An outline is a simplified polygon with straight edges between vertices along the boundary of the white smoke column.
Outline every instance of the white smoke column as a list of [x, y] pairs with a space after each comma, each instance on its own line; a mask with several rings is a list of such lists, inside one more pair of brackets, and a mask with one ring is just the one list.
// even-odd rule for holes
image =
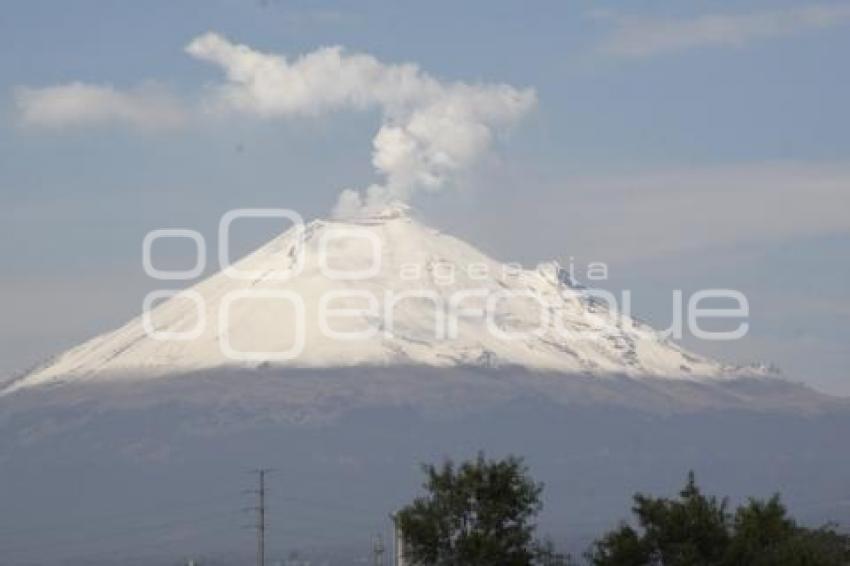
[[533, 89], [519, 90], [508, 85], [471, 84], [439, 81], [412, 64], [391, 65], [382, 63], [370, 55], [346, 53], [341, 47], [321, 48], [291, 61], [283, 56], [258, 52], [245, 45], [237, 45], [214, 33], [207, 33], [193, 40], [186, 49], [190, 55], [222, 66], [228, 81], [215, 87], [210, 106], [216, 110], [239, 111], [266, 117], [281, 117], [297, 115], [317, 115], [342, 108], [361, 109], [379, 107], [382, 112], [382, 124], [373, 141], [372, 163], [383, 179], [382, 183], [370, 186], [364, 192], [348, 189], [341, 194], [335, 210], [337, 215], [353, 216], [394, 201], [408, 201], [417, 190], [437, 191], [446, 187], [454, 174], [468, 167], [489, 148], [497, 132], [509, 128], [534, 106], [536, 99]]

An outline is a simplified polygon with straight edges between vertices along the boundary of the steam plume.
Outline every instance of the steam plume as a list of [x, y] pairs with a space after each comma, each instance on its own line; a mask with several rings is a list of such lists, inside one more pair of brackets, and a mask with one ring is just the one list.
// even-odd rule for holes
[[324, 47], [290, 61], [284, 56], [259, 52], [247, 46], [235, 44], [213, 32], [194, 39], [187, 47], [187, 52], [197, 58], [217, 64], [225, 71], [226, 81], [215, 88], [211, 102], [214, 109], [246, 112], [265, 117], [312, 116], [340, 109], [365, 109], [379, 107], [382, 113], [382, 123], [373, 140], [372, 163], [383, 180], [363, 190], [346, 189], [341, 194], [335, 210], [337, 215], [350, 216], [399, 200], [407, 202], [416, 191], [438, 191], [447, 186], [455, 173], [468, 167], [489, 148], [497, 132], [513, 125], [535, 104], [536, 98], [532, 89], [520, 90], [505, 84], [472, 84], [440, 81], [411, 64], [386, 64], [367, 54], [348, 53], [339, 47]]

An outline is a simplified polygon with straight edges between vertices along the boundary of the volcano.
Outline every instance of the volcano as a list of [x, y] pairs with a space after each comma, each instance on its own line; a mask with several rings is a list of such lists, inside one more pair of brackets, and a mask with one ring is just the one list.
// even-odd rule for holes
[[319, 220], [292, 228], [226, 269], [182, 292], [121, 327], [63, 353], [5, 388], [5, 393], [46, 385], [162, 378], [178, 373], [215, 369], [427, 366], [437, 368], [516, 367], [534, 371], [600, 377], [662, 378], [705, 382], [765, 374], [762, 369], [731, 367], [684, 350], [653, 329], [613, 307], [596, 292], [582, 287], [554, 261], [529, 269], [497, 261], [467, 243], [421, 224], [400, 204], [348, 222]]
[[[732, 367], [690, 352], [580, 284], [554, 261], [528, 269], [493, 259], [467, 243], [421, 224], [404, 206], [393, 206], [356, 219], [315, 221], [297, 225], [220, 272], [158, 303], [125, 325], [59, 355], [4, 386], [0, 392], [0, 499], [21, 524], [32, 524], [0, 558], [3, 564], [170, 564], [200, 548], [209, 563], [234, 563], [251, 556], [251, 542], [238, 534], [238, 488], [245, 468], [276, 466], [286, 478], [271, 491], [270, 504], [287, 512], [271, 519], [272, 554], [296, 547], [326, 564], [360, 564], [361, 543], [388, 526], [386, 514], [410, 498], [418, 483], [417, 464], [450, 456], [521, 454], [546, 486], [545, 530], [576, 548], [620, 518], [633, 491], [670, 492], [691, 468], [710, 485], [733, 496], [768, 495], [778, 490], [812, 522], [848, 519], [850, 463], [841, 433], [850, 423], [848, 403], [756, 367]], [[42, 545], [43, 517], [49, 515], [59, 534], [71, 533], [71, 540]], [[81, 520], [95, 535], [73, 535]]]

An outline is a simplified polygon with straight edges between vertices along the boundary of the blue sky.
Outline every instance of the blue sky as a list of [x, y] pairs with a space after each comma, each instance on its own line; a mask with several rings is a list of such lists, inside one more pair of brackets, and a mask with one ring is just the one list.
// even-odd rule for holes
[[[663, 327], [669, 319], [671, 290], [726, 286], [746, 292], [752, 308], [750, 335], [734, 343], [687, 342], [694, 349], [734, 362], [762, 360], [778, 364], [788, 375], [829, 391], [850, 395], [850, 131], [848, 57], [850, 53], [850, 3], [756, 2], [550, 2], [529, 6], [509, 2], [427, 3], [371, 2], [327, 3], [270, 1], [9, 3], [0, 22], [0, 283], [0, 374], [13, 372], [138, 314], [144, 292], [156, 285], [142, 274], [139, 251], [145, 232], [159, 227], [188, 226], [212, 236], [220, 214], [233, 207], [267, 206], [295, 208], [308, 218], [328, 215], [342, 189], [372, 184], [371, 141], [382, 120], [377, 110], [324, 112], [316, 116], [208, 116], [198, 110], [222, 76], [221, 69], [185, 53], [188, 42], [209, 31], [260, 51], [296, 56], [330, 44], [369, 54], [386, 63], [413, 62], [430, 75], [448, 81], [503, 83], [536, 91], [536, 105], [451, 188], [414, 197], [414, 205], [428, 221], [469, 240], [502, 260], [606, 261], [611, 270], [610, 288], [631, 288], [637, 314]], [[127, 119], [105, 110], [69, 123], [28, 122], [20, 93], [75, 83], [111, 87], [136, 113]], [[270, 226], [245, 235], [245, 249], [275, 228]]]

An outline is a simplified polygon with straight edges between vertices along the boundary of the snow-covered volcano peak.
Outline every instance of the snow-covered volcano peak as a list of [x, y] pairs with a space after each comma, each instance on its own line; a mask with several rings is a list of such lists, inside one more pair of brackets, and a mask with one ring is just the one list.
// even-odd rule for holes
[[377, 220], [386, 220], [407, 217], [411, 214], [411, 206], [401, 201], [395, 201], [378, 207], [374, 207], [368, 210], [365, 217], [366, 218]]
[[719, 377], [728, 373], [728, 368], [679, 348], [645, 325], [623, 316], [576, 283], [567, 271], [553, 261], [529, 270], [493, 259], [467, 243], [421, 224], [401, 206], [392, 206], [378, 213], [350, 220], [317, 220], [291, 229], [220, 272], [165, 301], [120, 328], [93, 339], [61, 355], [14, 384], [11, 389], [59, 381], [114, 379], [118, 376], [157, 377], [200, 369], [235, 367], [321, 367], [428, 365], [432, 367], [475, 366], [519, 366], [533, 370], [583, 374], [670, 377]]
[[356, 207], [352, 210], [337, 211], [335, 219], [342, 222], [361, 223], [371, 223], [411, 216], [412, 210], [410, 205], [401, 201], [395, 200], [389, 202], [377, 204], [370, 204]]

